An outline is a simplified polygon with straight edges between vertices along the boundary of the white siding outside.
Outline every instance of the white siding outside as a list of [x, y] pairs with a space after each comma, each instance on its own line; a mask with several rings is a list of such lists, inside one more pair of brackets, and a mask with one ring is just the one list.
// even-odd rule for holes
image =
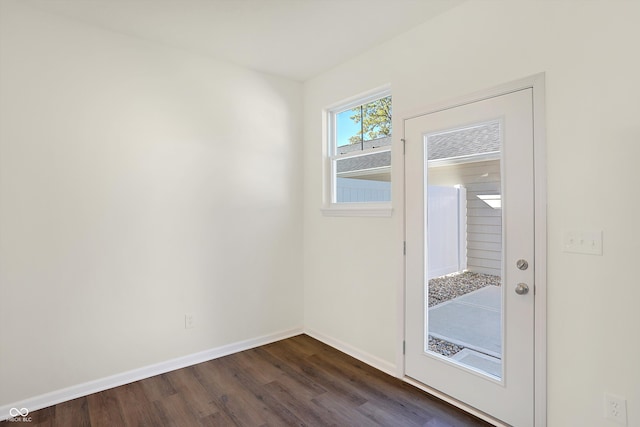
[[478, 195], [495, 194], [500, 194], [500, 164], [499, 160], [486, 161], [446, 166], [429, 167], [428, 185], [447, 186], [461, 185], [467, 189], [467, 222], [466, 245], [467, 267], [468, 271], [501, 276], [502, 245], [502, 210], [492, 208], [479, 198]]

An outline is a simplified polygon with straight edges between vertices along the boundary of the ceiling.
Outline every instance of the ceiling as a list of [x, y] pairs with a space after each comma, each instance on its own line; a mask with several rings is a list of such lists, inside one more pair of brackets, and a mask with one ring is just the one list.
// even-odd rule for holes
[[343, 62], [376, 45], [434, 17], [465, 0], [23, 0], [41, 8], [109, 30], [138, 37], [221, 59], [240, 65], [300, 81], [306, 80]]

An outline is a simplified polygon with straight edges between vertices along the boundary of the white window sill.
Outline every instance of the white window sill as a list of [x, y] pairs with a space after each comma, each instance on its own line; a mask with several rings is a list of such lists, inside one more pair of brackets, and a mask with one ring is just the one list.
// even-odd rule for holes
[[322, 216], [335, 217], [391, 217], [393, 210], [391, 204], [382, 203], [378, 204], [374, 203], [345, 203], [333, 204], [329, 206], [321, 208]]

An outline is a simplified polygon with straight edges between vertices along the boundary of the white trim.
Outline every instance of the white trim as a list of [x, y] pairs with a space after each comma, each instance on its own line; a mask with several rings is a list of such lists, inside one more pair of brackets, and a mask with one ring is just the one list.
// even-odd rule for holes
[[396, 123], [396, 129], [402, 128], [402, 133], [401, 144], [396, 144], [396, 152], [402, 155], [400, 162], [396, 161], [395, 165], [397, 172], [397, 176], [401, 176], [401, 181], [396, 178], [396, 190], [400, 184], [401, 191], [396, 191], [395, 198], [397, 205], [402, 207], [402, 220], [398, 222], [398, 234], [401, 238], [399, 242], [400, 247], [395, 250], [400, 250], [403, 255], [400, 263], [397, 267], [398, 275], [397, 299], [396, 306], [396, 335], [398, 339], [395, 346], [396, 352], [396, 371], [395, 376], [398, 378], [403, 378], [405, 371], [405, 311], [406, 291], [405, 287], [406, 279], [406, 225], [407, 221], [406, 208], [406, 150], [405, 145], [406, 141], [404, 133], [404, 119], [400, 120], [401, 116], [397, 116]]
[[305, 328], [304, 333], [334, 348], [355, 358], [362, 362], [396, 378], [397, 368], [394, 364], [357, 348], [340, 340], [330, 337], [319, 332]]
[[357, 106], [391, 95], [391, 84], [385, 84], [378, 87], [355, 95], [330, 105], [323, 109], [328, 113], [333, 113], [337, 114], [345, 111]]
[[534, 290], [535, 294], [535, 335], [534, 339], [535, 355], [534, 362], [535, 380], [535, 422], [537, 427], [545, 427], [547, 423], [547, 182], [546, 159], [546, 127], [545, 74], [541, 73], [532, 77], [533, 95], [534, 156], [535, 218], [534, 228], [535, 232], [535, 259], [534, 268], [535, 286]]
[[11, 408], [26, 408], [31, 412], [67, 401], [147, 378], [208, 361], [221, 357], [292, 337], [303, 333], [302, 328], [296, 328], [233, 343], [189, 355], [184, 356], [99, 379], [57, 390], [9, 404], [0, 407], [0, 421], [10, 418], [9, 412]]
[[332, 217], [392, 217], [393, 209], [390, 204], [382, 204], [370, 203], [366, 203], [347, 203], [333, 204], [327, 207], [320, 208], [323, 216]]
[[[403, 131], [404, 133], [404, 122], [411, 119], [438, 112], [451, 109], [496, 97], [531, 88], [538, 84], [535, 80], [540, 79], [544, 80], [544, 73], [540, 73], [535, 75], [523, 78], [510, 83], [498, 86], [485, 90], [479, 91], [469, 95], [457, 97], [446, 101], [436, 103], [424, 108], [415, 109], [405, 112], [402, 117]], [[403, 134], [402, 138], [407, 137]]]
[[468, 155], [453, 157], [432, 160], [428, 160], [427, 163], [429, 167], [435, 167], [455, 165], [474, 162], [497, 160], [501, 159], [501, 154], [499, 150], [494, 152], [490, 152]]
[[[545, 113], [545, 72], [448, 101], [435, 104], [425, 109], [415, 110], [402, 115], [402, 122], [424, 115], [450, 109], [483, 100], [530, 88], [533, 92], [534, 153], [535, 205], [535, 295], [534, 346], [535, 350], [534, 365], [534, 418], [536, 427], [546, 427], [547, 415], [547, 257], [547, 199]], [[405, 325], [406, 317], [405, 293], [406, 283], [406, 256], [402, 275], [404, 279], [401, 283], [399, 293], [404, 298], [399, 302], [400, 312], [399, 319], [402, 332], [399, 336], [397, 347], [399, 352], [395, 359], [402, 361], [397, 365], [400, 378], [477, 416], [477, 410], [472, 411], [462, 403], [456, 403], [449, 397], [405, 376], [404, 356], [402, 352], [406, 331]], [[406, 239], [406, 207], [403, 211], [405, 227], [404, 239]], [[407, 138], [403, 133], [402, 139]], [[403, 199], [403, 206], [407, 203]]]

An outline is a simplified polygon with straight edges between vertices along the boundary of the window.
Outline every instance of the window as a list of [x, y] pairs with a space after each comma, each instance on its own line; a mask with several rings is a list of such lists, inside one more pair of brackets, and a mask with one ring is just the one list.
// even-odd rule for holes
[[328, 156], [327, 160], [330, 182], [328, 182], [327, 212], [350, 211], [355, 215], [366, 214], [376, 214], [375, 210], [381, 210], [378, 215], [390, 214], [391, 184], [392, 99], [389, 90], [374, 93], [340, 105], [327, 111], [329, 128], [328, 137]]

